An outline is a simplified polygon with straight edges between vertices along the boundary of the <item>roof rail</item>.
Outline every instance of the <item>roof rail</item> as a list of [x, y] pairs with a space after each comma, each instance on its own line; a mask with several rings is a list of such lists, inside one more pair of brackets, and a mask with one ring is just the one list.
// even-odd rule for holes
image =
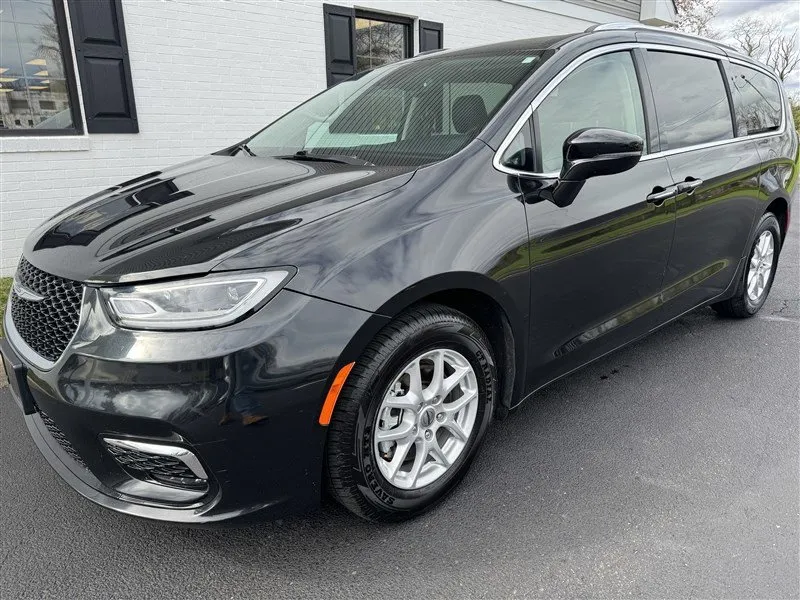
[[732, 46], [710, 38], [661, 27], [656, 27], [633, 22], [616, 22], [595, 25], [591, 26], [585, 30], [585, 32], [602, 31], [631, 30], [636, 30], [655, 31], [669, 33], [679, 36], [702, 41], [739, 53], [741, 51]]

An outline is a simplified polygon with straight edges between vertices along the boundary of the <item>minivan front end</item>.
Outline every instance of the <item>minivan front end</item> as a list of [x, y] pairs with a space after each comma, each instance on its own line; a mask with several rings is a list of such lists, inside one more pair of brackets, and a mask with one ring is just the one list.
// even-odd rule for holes
[[371, 314], [281, 288], [262, 308], [242, 320], [217, 328], [159, 331], [123, 327], [108, 309], [108, 288], [81, 284], [44, 272], [23, 258], [3, 321], [8, 338], [1, 341], [5, 367], [31, 434], [45, 458], [72, 487], [92, 501], [118, 511], [155, 519], [192, 523], [212, 522], [255, 513], [272, 518], [319, 504], [324, 428], [317, 422], [330, 374], [342, 350]]

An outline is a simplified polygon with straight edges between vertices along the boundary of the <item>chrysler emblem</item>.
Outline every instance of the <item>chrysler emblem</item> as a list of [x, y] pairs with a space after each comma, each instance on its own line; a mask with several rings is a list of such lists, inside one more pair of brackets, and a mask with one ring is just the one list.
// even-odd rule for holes
[[14, 278], [13, 285], [13, 290], [16, 295], [20, 298], [29, 301], [34, 302], [38, 302], [43, 301], [45, 297], [37, 293], [25, 286]]

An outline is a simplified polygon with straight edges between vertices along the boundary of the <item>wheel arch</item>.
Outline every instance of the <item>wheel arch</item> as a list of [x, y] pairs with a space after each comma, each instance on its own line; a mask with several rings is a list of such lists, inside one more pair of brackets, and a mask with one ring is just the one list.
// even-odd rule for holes
[[524, 388], [525, 362], [525, 353], [527, 346], [527, 317], [515, 305], [512, 299], [499, 282], [483, 275], [466, 272], [458, 272], [434, 276], [407, 287], [387, 300], [363, 325], [343, 350], [337, 362], [337, 369], [344, 365], [357, 360], [374, 336], [392, 319], [412, 306], [427, 302], [436, 303], [464, 313], [480, 326], [489, 339], [496, 360], [501, 399], [496, 408], [496, 415], [501, 418], [507, 414], [514, 397], [521, 397]]
[[788, 230], [790, 215], [789, 210], [789, 203], [787, 199], [781, 196], [778, 196], [770, 201], [763, 214], [769, 213], [767, 212], [774, 214], [779, 223], [781, 236], [781, 246], [784, 243]]

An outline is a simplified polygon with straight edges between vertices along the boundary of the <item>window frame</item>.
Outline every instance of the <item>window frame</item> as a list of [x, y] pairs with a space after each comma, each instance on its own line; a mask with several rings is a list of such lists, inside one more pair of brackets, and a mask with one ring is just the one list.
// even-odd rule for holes
[[82, 136], [84, 131], [81, 107], [79, 100], [77, 80], [75, 75], [73, 54], [69, 29], [63, 0], [51, 0], [54, 9], [54, 13], [61, 49], [67, 92], [72, 120], [72, 127], [61, 129], [38, 129], [34, 128], [20, 129], [10, 129], [4, 128], [0, 129], [0, 137], [6, 138], [29, 137], [74, 136]]
[[[405, 47], [405, 56], [400, 60], [404, 60], [414, 57], [414, 19], [409, 17], [360, 8], [355, 8], [353, 25], [354, 29], [356, 19], [363, 19], [386, 22], [405, 26], [407, 33]], [[371, 70], [369, 68], [362, 71], [357, 71], [357, 54], [354, 55], [355, 63], [355, 75]], [[352, 43], [356, 44], [355, 36]]]
[[[520, 129], [533, 114], [539, 105], [560, 82], [581, 65], [591, 59], [604, 54], [625, 50], [633, 51], [634, 63], [644, 62], [641, 52], [648, 50], [673, 52], [711, 58], [720, 62], [723, 70], [726, 62], [737, 64], [755, 69], [777, 81], [777, 77], [765, 67], [734, 57], [662, 43], [638, 42], [624, 42], [595, 48], [575, 58], [563, 68], [540, 90], [508, 131], [494, 154], [492, 164], [495, 169], [503, 173], [531, 178], [551, 179], [558, 178], [559, 172], [545, 173], [521, 171], [504, 166], [501, 161], [501, 157]], [[673, 149], [661, 150], [660, 146], [654, 146], [649, 153], [643, 155], [641, 161], [650, 160], [691, 151], [749, 140], [784, 135], [787, 124], [785, 91], [778, 81], [781, 92], [782, 114], [781, 126], [778, 130], [689, 146]], [[641, 88], [647, 76], [647, 83], [642, 100], [645, 105], [645, 118], [650, 136], [660, 138], [657, 119], [652, 109], [647, 106], [653, 102], [652, 89], [649, 88], [649, 75], [645, 66], [641, 70], [637, 70]], [[730, 115], [736, 131], [732, 100], [730, 93], [728, 97]]]

